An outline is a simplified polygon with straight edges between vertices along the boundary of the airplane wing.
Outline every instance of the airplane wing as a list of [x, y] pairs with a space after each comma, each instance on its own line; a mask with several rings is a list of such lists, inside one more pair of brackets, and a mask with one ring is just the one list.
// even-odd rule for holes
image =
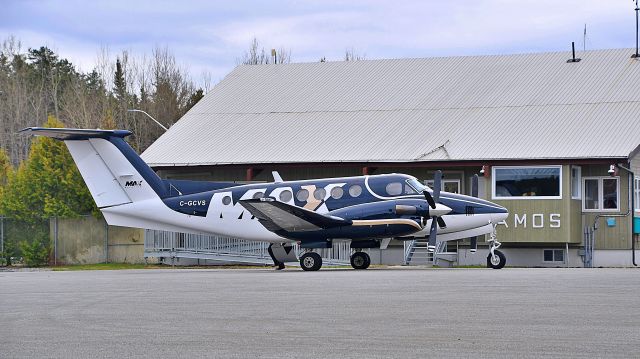
[[260, 198], [256, 199], [241, 200], [238, 202], [254, 216], [269, 230], [273, 232], [283, 230], [289, 232], [293, 232], [312, 231], [341, 226], [351, 225], [353, 221], [333, 216], [321, 214], [299, 207], [280, 202], [272, 198]]

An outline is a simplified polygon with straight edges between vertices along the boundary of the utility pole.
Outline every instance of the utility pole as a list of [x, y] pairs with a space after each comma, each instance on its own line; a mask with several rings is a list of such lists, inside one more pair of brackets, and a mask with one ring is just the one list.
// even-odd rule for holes
[[636, 58], [640, 57], [638, 47], [638, 12], [640, 9], [638, 6], [638, 0], [635, 0], [636, 8], [635, 6], [636, 22], [636, 50], [634, 55], [632, 55], [632, 58]]

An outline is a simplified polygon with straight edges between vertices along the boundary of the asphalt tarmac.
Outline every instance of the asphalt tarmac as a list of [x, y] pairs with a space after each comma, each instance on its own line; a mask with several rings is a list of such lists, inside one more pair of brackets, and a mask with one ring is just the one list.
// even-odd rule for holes
[[152, 358], [169, 357], [248, 358], [495, 358], [566, 358], [577, 357], [640, 358], [640, 269], [410, 269], [398, 268], [360, 271], [347, 269], [312, 272], [290, 269], [280, 272], [266, 269], [222, 270], [141, 270], [54, 272], [0, 272], [0, 358]]

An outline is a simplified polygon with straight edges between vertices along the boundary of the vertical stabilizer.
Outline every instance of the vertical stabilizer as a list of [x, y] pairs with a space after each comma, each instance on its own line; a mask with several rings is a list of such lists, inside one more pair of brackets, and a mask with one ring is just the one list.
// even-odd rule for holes
[[64, 141], [68, 148], [98, 207], [103, 208], [116, 206], [134, 202], [167, 197], [167, 192], [166, 186], [162, 181], [153, 171], [135, 152], [123, 139], [131, 133], [129, 131], [91, 130], [48, 128], [29, 128], [22, 131], [27, 131], [37, 136], [49, 137]]

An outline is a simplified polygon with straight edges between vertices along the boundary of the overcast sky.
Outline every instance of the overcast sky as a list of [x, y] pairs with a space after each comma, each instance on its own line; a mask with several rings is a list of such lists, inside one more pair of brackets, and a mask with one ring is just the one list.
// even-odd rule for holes
[[345, 1], [328, 0], [316, 1], [207, 1], [117, 0], [99, 1], [77, 0], [0, 0], [0, 38], [16, 35], [25, 48], [46, 45], [70, 60], [83, 71], [91, 70], [96, 62], [98, 51], [106, 46], [114, 56], [124, 49], [135, 55], [149, 54], [155, 46], [167, 46], [198, 83], [204, 71], [210, 72], [213, 82], [218, 82], [235, 67], [237, 58], [248, 48], [253, 36], [267, 49], [283, 47], [290, 50], [294, 62], [318, 61], [323, 56], [329, 61], [342, 59], [346, 48], [351, 48], [370, 59], [519, 53], [569, 50], [571, 40], [582, 50], [584, 26], [587, 25], [586, 49], [635, 47], [635, 21], [633, 0], [501, 0]]

